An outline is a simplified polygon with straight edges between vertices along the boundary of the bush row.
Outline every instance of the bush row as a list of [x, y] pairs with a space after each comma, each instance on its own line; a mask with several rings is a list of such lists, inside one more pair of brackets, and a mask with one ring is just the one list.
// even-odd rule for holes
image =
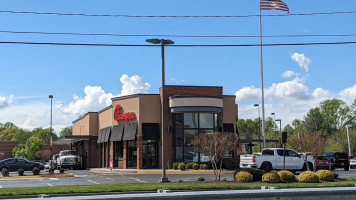
[[[294, 174], [291, 172], [286, 170], [278, 171], [272, 171], [267, 173], [262, 170], [253, 168], [248, 168], [250, 169], [243, 169], [237, 170], [234, 174], [234, 178], [239, 182], [246, 182], [261, 181], [269, 183], [290, 182], [295, 182], [297, 181]], [[327, 170], [320, 170], [315, 173], [311, 171], [307, 171], [303, 172], [298, 176], [298, 180], [299, 182], [310, 183], [317, 183], [320, 181], [333, 181], [337, 179], [338, 175], [337, 173], [332, 173], [331, 171]]]
[[[10, 170], [9, 172], [9, 170], [4, 168], [5, 169], [2, 169], [1, 173], [3, 177], [8, 177], [9, 175]], [[40, 169], [36, 167], [34, 167], [32, 171], [33, 175], [39, 175], [40, 173]], [[23, 176], [24, 174], [24, 169], [20, 168], [19, 170], [18, 168], [18, 172], [17, 170], [19, 176]], [[60, 171], [60, 173], [64, 173], [64, 169], [62, 168], [58, 171]]]
[[[184, 169], [193, 169], [197, 170], [198, 169], [202, 169], [201, 165], [205, 166], [206, 165], [205, 169], [213, 169], [212, 164], [211, 162], [200, 162], [200, 164], [199, 164], [195, 162], [190, 162], [186, 163], [182, 162], [176, 162], [172, 164], [172, 168], [176, 170], [181, 168], [178, 168], [179, 164], [183, 163], [184, 165]], [[222, 168], [225, 169], [230, 170], [234, 170], [239, 169], [239, 162], [238, 158], [228, 158], [223, 160]], [[220, 164], [218, 161], [217, 165], [220, 166]]]

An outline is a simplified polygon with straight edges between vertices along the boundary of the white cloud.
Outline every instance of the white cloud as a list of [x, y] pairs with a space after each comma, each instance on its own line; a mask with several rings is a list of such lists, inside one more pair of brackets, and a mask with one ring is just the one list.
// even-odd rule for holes
[[236, 99], [236, 100], [241, 101], [245, 101], [254, 100], [259, 98], [261, 94], [261, 92], [260, 88], [256, 88], [253, 86], [249, 86], [251, 87], [244, 87], [239, 90], [236, 93], [235, 91]]
[[339, 92], [339, 94], [337, 95], [341, 96], [339, 97], [348, 103], [353, 102], [354, 99], [356, 99], [356, 84]]
[[296, 62], [297, 62], [299, 66], [305, 70], [306, 72], [309, 71], [309, 65], [311, 64], [311, 60], [307, 57], [303, 54], [305, 53], [299, 54], [300, 53], [295, 53], [291, 55], [291, 59]]
[[73, 101], [69, 103], [69, 105], [64, 107], [63, 109], [65, 113], [71, 113], [76, 115], [80, 115], [84, 114], [88, 112], [98, 111], [112, 104], [111, 98], [119, 96], [123, 96], [128, 95], [140, 93], [148, 93], [150, 87], [150, 83], [143, 83], [140, 76], [136, 75], [130, 77], [126, 74], [123, 74], [120, 79], [122, 85], [122, 89], [121, 93], [117, 95], [113, 95], [112, 93], [107, 93], [99, 86], [85, 86], [84, 91], [85, 95], [84, 99], [76, 95], [73, 96]]
[[176, 80], [175, 78], [171, 78], [171, 81], [177, 84], [183, 83], [186, 82], [186, 81], [182, 79], [183, 80]]
[[298, 73], [297, 75], [294, 71], [288, 70], [289, 71], [285, 71], [282, 75], [283, 78], [290, 78], [290, 77], [298, 75]]
[[304, 100], [309, 98], [311, 94], [308, 94], [308, 89], [304, 84], [299, 81], [301, 80], [297, 78], [291, 81], [287, 81], [280, 83], [273, 83], [271, 87], [265, 89], [266, 97], [271, 98], [279, 97], [280, 98], [284, 98], [295, 99]]
[[0, 96], [0, 108], [4, 108], [8, 106], [13, 103], [13, 95], [9, 95], [11, 96], [8, 98]]

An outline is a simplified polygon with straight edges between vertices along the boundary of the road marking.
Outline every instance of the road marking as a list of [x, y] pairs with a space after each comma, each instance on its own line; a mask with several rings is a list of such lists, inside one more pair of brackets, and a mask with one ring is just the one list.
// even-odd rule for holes
[[49, 183], [47, 183], [47, 185], [52, 186], [54, 186]]
[[96, 181], [89, 180], [87, 181], [95, 184], [101, 184], [96, 182], [94, 182]]
[[110, 180], [115, 181], [115, 179], [109, 178], [106, 179]]
[[142, 181], [140, 179], [132, 177], [129, 177], [129, 179], [132, 179], [138, 181], [139, 182], [146, 183], [148, 182]]

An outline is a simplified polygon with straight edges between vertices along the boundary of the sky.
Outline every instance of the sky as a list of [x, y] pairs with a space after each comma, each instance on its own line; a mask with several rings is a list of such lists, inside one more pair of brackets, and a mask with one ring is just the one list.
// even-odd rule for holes
[[[223, 1], [203, 0], [188, 1], [138, 0], [123, 1], [111, 0], [100, 1], [88, 0], [51, 0], [2, 0], [0, 8], [0, 42], [74, 43], [85, 44], [115, 44], [146, 45], [145, 39], [158, 38], [173, 40], [176, 45], [223, 45], [260, 44], [259, 35], [259, 13], [258, 0], [227, 0]], [[49, 127], [51, 102], [47, 95], [53, 95], [53, 126], [57, 134], [63, 128], [72, 124], [75, 119], [89, 111], [97, 111], [110, 105], [112, 97], [141, 93], [157, 94], [161, 83], [161, 49], [157, 46], [130, 47], [126, 46], [107, 46], [33, 45], [0, 43], [0, 123], [12, 122], [20, 127], [31, 130], [36, 127]], [[340, 45], [301, 45], [269, 46], [263, 47], [263, 71], [265, 98], [265, 117], [271, 117], [271, 112], [276, 113], [275, 118], [282, 120], [282, 126], [289, 124], [295, 119], [302, 119], [310, 109], [318, 106], [320, 102], [327, 99], [338, 98], [350, 105], [356, 97], [356, 61], [355, 56], [356, 44], [344, 44]], [[189, 47], [167, 46], [165, 49], [166, 85], [222, 86], [224, 95], [236, 95], [239, 119], [257, 118], [259, 114], [258, 109], [254, 104], [261, 104], [261, 81], [260, 46], [208, 47]], [[290, 8], [290, 15], [282, 11], [262, 11], [262, 28], [263, 44], [279, 44], [349, 42], [356, 42], [356, 0], [339, 0], [337, 4], [332, 0], [283, 0]], [[115, 15], [116, 17], [19, 13], [15, 12]], [[143, 17], [141, 16], [236, 16], [234, 17]], [[9, 33], [11, 32], [77, 33], [78, 35], [58, 34]], [[176, 37], [178, 36], [249, 36], [247, 37]], [[132, 35], [128, 36], [79, 35], [78, 34], [103, 34]], [[312, 13], [336, 13], [332, 14], [298, 15]], [[116, 15], [136, 16], [142, 17], [124, 17]], [[293, 35], [303, 35], [303, 37], [290, 37]], [[354, 12], [348, 14], [336, 12]]]

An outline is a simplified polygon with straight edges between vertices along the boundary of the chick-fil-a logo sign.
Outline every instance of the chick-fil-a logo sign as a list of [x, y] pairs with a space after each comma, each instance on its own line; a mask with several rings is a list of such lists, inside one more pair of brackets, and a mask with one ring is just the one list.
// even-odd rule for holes
[[134, 112], [132, 112], [120, 113], [121, 106], [120, 105], [116, 105], [116, 107], [114, 111], [114, 120], [116, 121], [123, 120], [127, 121], [129, 120], [133, 120], [134, 118]]

